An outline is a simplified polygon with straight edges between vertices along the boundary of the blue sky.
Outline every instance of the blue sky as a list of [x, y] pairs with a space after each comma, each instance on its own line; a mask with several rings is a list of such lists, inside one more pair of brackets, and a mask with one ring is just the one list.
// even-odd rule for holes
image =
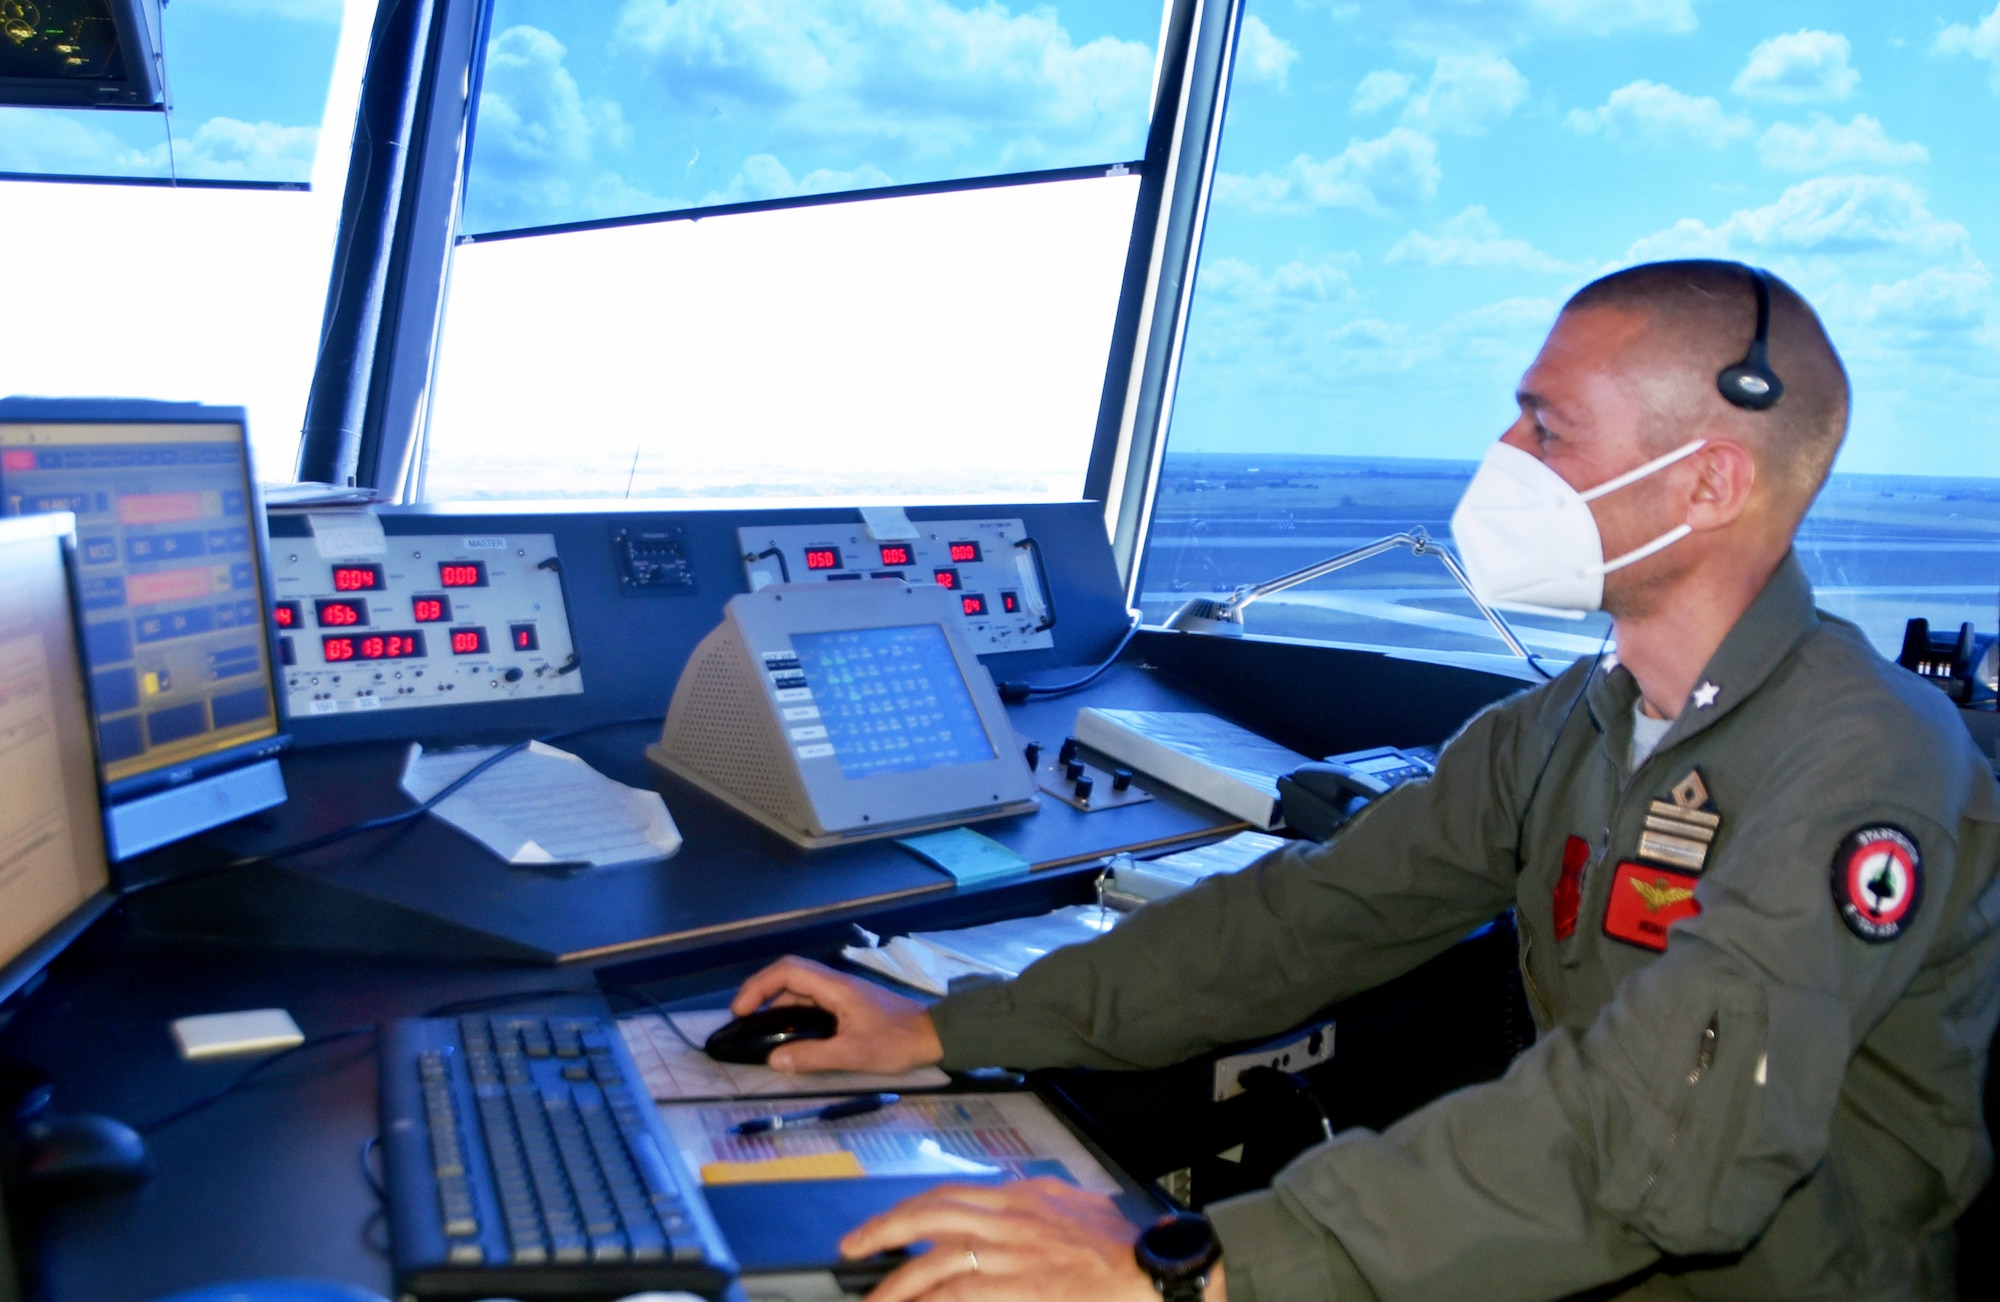
[[1819, 306], [1856, 382], [1855, 422], [1842, 470], [2000, 475], [2000, 346], [1990, 263], [2000, 231], [2000, 9], [1988, 3], [1703, 3], [1698, 0], [1377, 0], [1253, 0], [1245, 26], [1176, 411], [1172, 449], [1475, 457], [1512, 417], [1511, 390], [1564, 296], [1603, 270], [1657, 256], [1727, 256], [1765, 263], [1793, 282]]
[[[346, 0], [171, 0], [162, 17], [172, 98], [173, 166], [180, 177], [265, 181], [304, 181], [309, 178]], [[89, 175], [164, 176], [169, 174], [166, 114], [0, 108], [0, 171], [47, 172]]]

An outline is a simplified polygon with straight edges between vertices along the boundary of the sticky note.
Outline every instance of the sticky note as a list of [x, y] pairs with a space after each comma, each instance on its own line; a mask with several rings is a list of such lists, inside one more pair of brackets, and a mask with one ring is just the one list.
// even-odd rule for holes
[[1029, 861], [1011, 849], [969, 828], [961, 827], [940, 832], [899, 839], [896, 843], [949, 874], [961, 885], [1027, 873], [1030, 867]]
[[850, 1178], [862, 1178], [866, 1171], [853, 1151], [843, 1149], [834, 1152], [751, 1161], [718, 1161], [701, 1166], [700, 1177], [704, 1185], [746, 1184]]

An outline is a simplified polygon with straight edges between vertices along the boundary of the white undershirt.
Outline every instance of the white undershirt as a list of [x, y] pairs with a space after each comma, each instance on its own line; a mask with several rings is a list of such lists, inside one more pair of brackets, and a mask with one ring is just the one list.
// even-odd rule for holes
[[1674, 720], [1653, 718], [1644, 712], [1641, 701], [1635, 701], [1633, 708], [1633, 726], [1629, 752], [1629, 768], [1635, 772], [1652, 753], [1673, 724]]

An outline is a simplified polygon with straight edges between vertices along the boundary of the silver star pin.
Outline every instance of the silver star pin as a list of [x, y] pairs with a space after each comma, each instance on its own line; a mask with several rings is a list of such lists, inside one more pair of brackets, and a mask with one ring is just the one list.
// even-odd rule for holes
[[1720, 688], [1711, 682], [1705, 681], [1692, 694], [1693, 701], [1697, 709], [1705, 709], [1714, 705]]

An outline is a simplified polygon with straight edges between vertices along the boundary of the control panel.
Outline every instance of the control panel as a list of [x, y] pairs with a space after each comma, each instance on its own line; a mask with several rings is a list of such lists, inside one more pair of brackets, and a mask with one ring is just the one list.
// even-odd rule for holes
[[979, 655], [1051, 648], [1056, 615], [1047, 591], [1039, 549], [1020, 518], [915, 522], [916, 537], [878, 540], [863, 523], [742, 527], [737, 531], [752, 592], [775, 583], [834, 583], [886, 579], [938, 586], [952, 592], [973, 650]]
[[561, 567], [552, 534], [500, 536], [391, 535], [375, 551], [352, 555], [324, 555], [317, 537], [272, 539], [271, 567], [282, 676], [292, 716], [503, 701], [522, 697], [579, 694], [584, 689], [565, 601]]

